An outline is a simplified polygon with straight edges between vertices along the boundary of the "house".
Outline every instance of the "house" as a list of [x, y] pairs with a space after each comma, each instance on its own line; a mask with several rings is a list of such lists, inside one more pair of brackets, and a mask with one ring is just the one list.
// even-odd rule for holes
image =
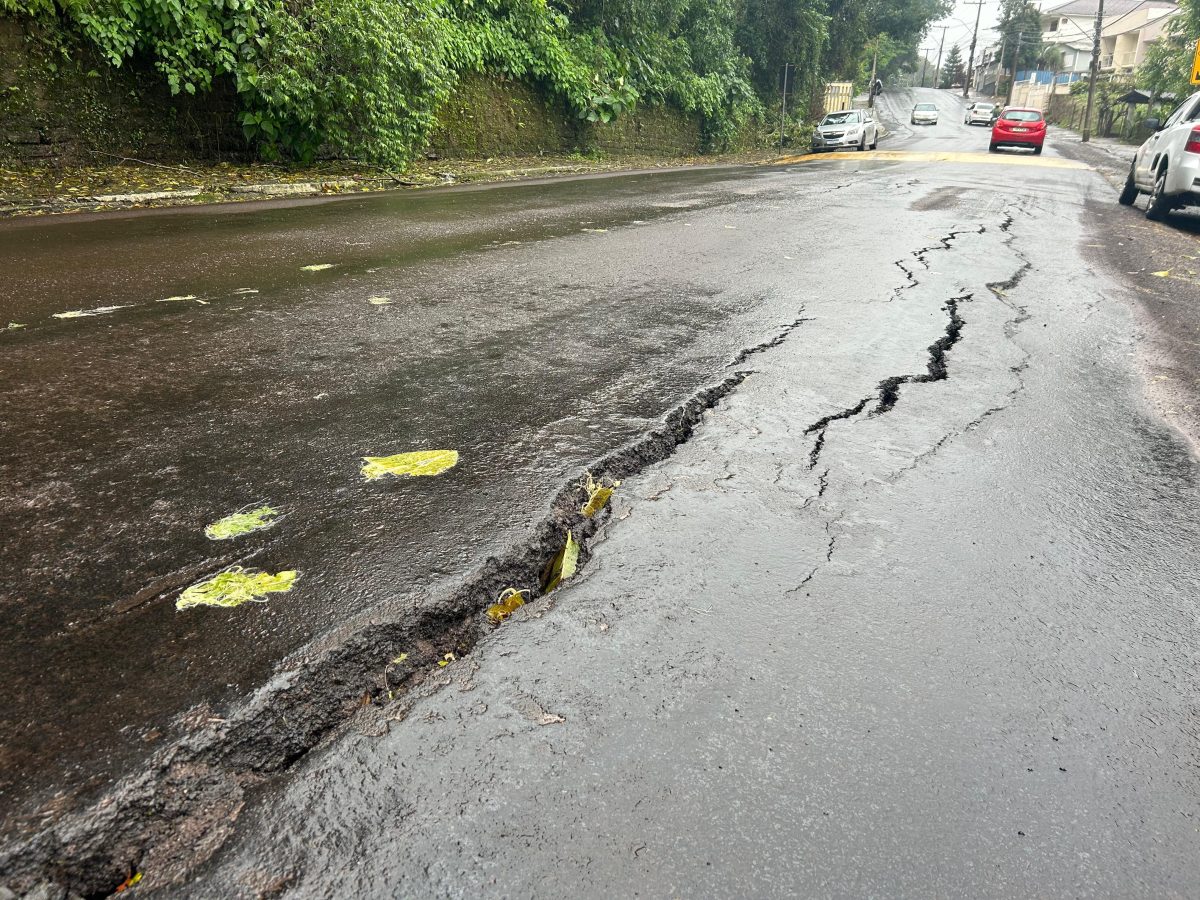
[[[1100, 68], [1103, 73], [1130, 74], [1143, 62], [1148, 47], [1162, 35], [1164, 27], [1180, 10], [1173, 0], [1105, 0], [1101, 39]], [[1090, 68], [1098, 0], [1069, 0], [1069, 2], [1043, 10], [1041, 15], [1042, 43], [1061, 46], [1062, 59], [1056, 68], [1063, 73], [1086, 73]]]

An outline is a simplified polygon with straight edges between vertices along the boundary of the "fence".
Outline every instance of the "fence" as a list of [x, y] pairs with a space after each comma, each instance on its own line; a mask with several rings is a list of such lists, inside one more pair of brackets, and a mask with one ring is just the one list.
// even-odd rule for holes
[[848, 82], [827, 83], [823, 103], [824, 111], [828, 113], [847, 110], [851, 108], [853, 97], [853, 84]]

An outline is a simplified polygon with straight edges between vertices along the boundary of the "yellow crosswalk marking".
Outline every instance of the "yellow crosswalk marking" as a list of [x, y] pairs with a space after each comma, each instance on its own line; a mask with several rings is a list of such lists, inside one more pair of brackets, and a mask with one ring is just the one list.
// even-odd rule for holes
[[879, 161], [896, 162], [934, 162], [1026, 166], [1080, 170], [1089, 168], [1084, 163], [1066, 159], [1013, 153], [902, 151], [881, 150], [862, 152], [834, 152], [781, 157], [773, 161], [774, 164], [788, 165], [829, 160], [855, 160], [865, 162]]

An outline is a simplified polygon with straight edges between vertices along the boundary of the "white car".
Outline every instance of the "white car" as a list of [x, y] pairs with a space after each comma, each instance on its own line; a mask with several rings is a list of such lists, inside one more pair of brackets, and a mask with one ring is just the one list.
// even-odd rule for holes
[[1162, 123], [1155, 119], [1147, 119], [1145, 124], [1156, 131], [1136, 151], [1119, 203], [1131, 206], [1141, 192], [1149, 193], [1146, 216], [1153, 220], [1161, 219], [1174, 208], [1200, 205], [1200, 93], [1195, 93], [1182, 104]]
[[913, 108], [910, 120], [912, 125], [919, 125], [923, 124], [934, 125], [938, 124], [938, 109], [935, 103], [917, 103]]
[[826, 114], [813, 131], [812, 148], [814, 152], [850, 148], [855, 148], [859, 150], [876, 149], [878, 140], [878, 127], [871, 113], [865, 110], [848, 110]]
[[981, 124], [990, 126], [992, 122], [993, 113], [996, 108], [995, 104], [988, 102], [978, 101], [968, 105], [964, 117], [964, 124], [969, 125]]

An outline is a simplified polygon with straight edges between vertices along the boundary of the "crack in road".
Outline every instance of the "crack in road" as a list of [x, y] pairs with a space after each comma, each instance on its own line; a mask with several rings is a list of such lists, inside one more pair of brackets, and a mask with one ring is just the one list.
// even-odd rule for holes
[[927, 372], [913, 375], [893, 376], [879, 382], [879, 402], [869, 415], [881, 415], [891, 410], [899, 400], [901, 384], [931, 383], [948, 379], [948, 369], [946, 355], [960, 339], [965, 321], [958, 312], [959, 303], [971, 301], [973, 294], [967, 293], [947, 300], [942, 308], [948, 315], [949, 320], [946, 326], [944, 334], [928, 348]]
[[[936, 244], [913, 251], [910, 255], [917, 260], [927, 272], [930, 268], [927, 257], [929, 253], [939, 250], [950, 250], [953, 242], [963, 234], [983, 234], [987, 230], [985, 225], [981, 225], [974, 229], [965, 229], [953, 230], [944, 237], [940, 238]], [[904, 273], [906, 282], [893, 290], [891, 300], [898, 299], [902, 293], [915, 287], [920, 283], [916, 273], [906, 265], [903, 258], [892, 263]], [[1005, 230], [1003, 223], [1000, 230]]]
[[[230, 833], [248, 789], [286, 771], [318, 745], [372, 707], [400, 708], [406, 697], [438, 673], [448, 651], [461, 660], [496, 627], [483, 613], [503, 588], [527, 589], [531, 599], [542, 597], [541, 574], [570, 531], [581, 545], [579, 571], [592, 556], [589, 542], [608, 516], [585, 517], [580, 511], [588, 498], [582, 474], [562, 487], [528, 537], [501, 556], [490, 558], [450, 593], [394, 620], [372, 619], [283, 664], [270, 681], [226, 715], [218, 718], [202, 705], [179, 720], [185, 732], [153, 756], [141, 771], [126, 777], [92, 805], [68, 814], [0, 850], [0, 869], [7, 885], [29, 890], [51, 878], [57, 886], [84, 896], [107, 895], [131, 870], [188, 872], [216, 852]], [[590, 470], [598, 478], [626, 479], [673, 455], [691, 437], [705, 415], [755, 371], [742, 368], [677, 405], [649, 432], [600, 459]], [[807, 319], [800, 316], [771, 338], [736, 353], [731, 366], [778, 346]]]
[[[773, 338], [752, 347], [743, 348], [725, 368], [731, 368], [740, 364], [753, 355], [763, 353], [782, 344], [794, 330], [804, 323], [813, 319], [800, 316], [791, 323], [783, 326], [780, 332]], [[804, 313], [804, 307], [800, 307], [799, 312]]]
[[861, 414], [874, 400], [876, 404], [868, 415], [882, 415], [894, 408], [899, 399], [899, 386], [908, 383], [928, 383], [946, 380], [949, 375], [948, 363], [946, 355], [960, 339], [966, 323], [958, 311], [959, 303], [969, 301], [973, 294], [966, 293], [947, 300], [942, 308], [949, 316], [943, 335], [929, 346], [926, 372], [885, 378], [879, 382], [874, 393], [860, 400], [854, 405], [820, 419], [805, 428], [804, 435], [816, 434], [814, 445], [810, 451], [808, 469], [815, 469], [823, 451], [828, 427], [835, 422], [852, 418]]

